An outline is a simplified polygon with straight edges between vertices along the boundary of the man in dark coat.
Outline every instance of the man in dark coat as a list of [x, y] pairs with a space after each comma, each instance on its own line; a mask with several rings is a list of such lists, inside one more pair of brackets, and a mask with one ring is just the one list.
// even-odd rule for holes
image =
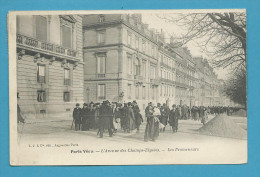
[[76, 108], [74, 108], [73, 113], [73, 120], [75, 124], [75, 129], [76, 131], [80, 130], [81, 118], [81, 108], [78, 106], [80, 106], [78, 102], [76, 105]]
[[133, 108], [135, 120], [135, 124], [137, 129], [137, 133], [139, 133], [139, 128], [141, 124], [143, 121], [142, 115], [140, 114], [140, 110], [138, 105], [136, 101], [133, 101]]
[[177, 106], [175, 112], [175, 116], [176, 116], [174, 124], [175, 124], [175, 132], [179, 131], [178, 130], [178, 121], [181, 117], [180, 109], [179, 106]]
[[82, 119], [81, 124], [82, 124], [81, 129], [83, 131], [88, 131], [89, 129], [87, 124], [88, 122], [87, 123], [88, 115], [88, 106], [86, 102], [85, 104], [84, 102], [83, 107], [81, 110], [81, 115]]
[[178, 126], [178, 120], [176, 108], [176, 107], [175, 103], [172, 107], [172, 110], [170, 112], [169, 119], [169, 123], [172, 128], [173, 133], [177, 132]]
[[113, 122], [111, 124], [111, 118], [113, 121], [113, 116], [112, 109], [110, 106], [110, 105], [109, 101], [104, 101], [100, 108], [99, 114], [100, 118], [99, 123], [99, 132], [98, 130], [101, 139], [102, 138], [103, 138], [104, 129], [108, 129], [109, 135], [111, 138], [113, 134], [112, 129], [113, 126]]
[[96, 128], [95, 125], [95, 110], [94, 103], [92, 102], [90, 102], [88, 110], [88, 128], [91, 129], [95, 129]]
[[125, 134], [127, 130], [126, 119], [126, 117], [127, 103], [124, 103], [124, 105], [121, 109], [121, 121], [120, 119], [121, 123], [121, 127], [124, 131]]
[[[163, 104], [163, 105], [160, 109], [161, 114], [160, 118], [160, 122], [165, 126], [167, 125], [168, 118], [169, 114], [168, 109], [166, 105], [167, 104]], [[161, 131], [165, 132], [165, 127], [161, 130]]]
[[154, 111], [153, 108], [151, 101], [146, 108], [145, 111], [146, 116], [147, 120], [147, 122], [145, 130], [144, 141], [146, 142], [150, 140], [155, 140], [155, 120], [153, 115]]

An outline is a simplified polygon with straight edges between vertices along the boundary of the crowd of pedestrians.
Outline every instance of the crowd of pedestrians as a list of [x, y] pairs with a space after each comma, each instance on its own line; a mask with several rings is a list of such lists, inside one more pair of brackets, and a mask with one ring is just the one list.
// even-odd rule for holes
[[[111, 137], [120, 129], [125, 133], [129, 133], [133, 131], [140, 132], [140, 125], [143, 123], [144, 119], [140, 111], [140, 109], [136, 101], [125, 103], [110, 102], [107, 100], [102, 103], [95, 103], [91, 102], [88, 104], [84, 103], [82, 109], [77, 102], [73, 112], [73, 124], [75, 124], [75, 131], [82, 131], [97, 130], [97, 137], [103, 138], [104, 132], [108, 132], [109, 137]], [[158, 102], [155, 106], [151, 101], [146, 108], [144, 115], [146, 119], [146, 125], [144, 135], [144, 141], [155, 141], [158, 137], [160, 132], [165, 132], [166, 125], [170, 125], [172, 133], [176, 133], [178, 130], [178, 120], [187, 120], [189, 119], [197, 121], [201, 121], [202, 124], [205, 124], [209, 114], [218, 114], [227, 113], [227, 115], [231, 115], [235, 111], [235, 108], [227, 107], [214, 106], [210, 107], [199, 106], [193, 106], [190, 110], [190, 107], [186, 105], [177, 105], [173, 104], [171, 108], [165, 104], [162, 105]]]

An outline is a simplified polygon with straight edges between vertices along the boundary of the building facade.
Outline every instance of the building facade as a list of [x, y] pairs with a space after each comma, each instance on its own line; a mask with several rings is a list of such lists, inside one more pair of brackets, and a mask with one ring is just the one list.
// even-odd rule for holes
[[26, 114], [26, 118], [31, 118], [50, 117], [50, 115], [55, 115], [55, 113], [70, 113], [76, 102], [83, 103], [83, 71], [82, 38], [82, 17], [79, 15], [22, 15], [17, 17], [17, 38], [16, 42], [17, 54], [17, 91], [20, 97], [19, 103], [23, 113]]
[[135, 15], [119, 14], [117, 15], [88, 15], [83, 18], [83, 31], [84, 41], [83, 45], [84, 61], [86, 64], [84, 69], [85, 73], [84, 77], [85, 89], [84, 99], [88, 102], [91, 101], [100, 102], [107, 99], [111, 101], [124, 102], [136, 100], [143, 109], [149, 101], [158, 102], [159, 98], [159, 88], [160, 82], [158, 73], [159, 67], [158, 57], [157, 34], [148, 28], [148, 25], [142, 23], [141, 19], [141, 15]]
[[168, 44], [165, 40], [164, 33], [149, 29], [147, 24], [143, 24], [141, 15], [137, 14], [128, 14], [102, 15], [85, 15], [83, 18], [83, 34], [84, 76], [84, 98], [85, 102], [100, 102], [107, 100], [118, 102], [126, 102], [136, 100], [143, 109], [149, 101], [164, 103], [170, 105], [174, 104], [192, 106], [198, 106], [202, 105], [206, 106], [217, 105], [217, 101], [220, 96], [218, 86], [219, 82], [215, 73], [206, 60], [192, 57], [188, 49], [184, 47], [175, 48], [173, 37]]

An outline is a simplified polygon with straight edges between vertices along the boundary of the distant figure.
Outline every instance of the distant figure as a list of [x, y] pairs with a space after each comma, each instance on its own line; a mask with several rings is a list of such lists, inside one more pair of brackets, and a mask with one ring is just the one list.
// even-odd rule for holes
[[85, 104], [84, 102], [83, 107], [81, 110], [81, 115], [82, 119], [81, 124], [81, 129], [82, 131], [86, 131], [89, 130], [88, 127], [87, 123], [88, 115], [88, 106], [86, 102]]
[[135, 124], [137, 129], [137, 133], [139, 133], [139, 128], [141, 124], [143, 121], [142, 115], [140, 114], [140, 110], [138, 105], [136, 101], [133, 101], [133, 108], [135, 120]]
[[21, 114], [21, 110], [19, 104], [18, 103], [20, 99], [19, 94], [18, 92], [17, 94], [17, 123], [21, 123], [19, 122], [24, 123], [25, 123], [25, 121]]
[[177, 132], [178, 128], [178, 119], [177, 114], [178, 114], [176, 110], [176, 106], [175, 103], [172, 107], [172, 110], [170, 112], [169, 119], [169, 123], [172, 128], [173, 133]]
[[81, 108], [78, 106], [80, 106], [78, 102], [76, 105], [76, 108], [74, 108], [73, 113], [73, 120], [75, 124], [75, 129], [76, 131], [80, 130], [81, 118]]

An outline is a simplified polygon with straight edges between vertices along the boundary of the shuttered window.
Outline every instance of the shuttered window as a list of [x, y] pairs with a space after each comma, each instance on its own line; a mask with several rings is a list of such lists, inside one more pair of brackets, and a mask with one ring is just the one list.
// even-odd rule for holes
[[105, 56], [98, 56], [97, 59], [97, 73], [100, 74], [105, 74], [106, 68], [106, 60]]
[[37, 92], [37, 101], [40, 102], [46, 102], [46, 94], [44, 90], [40, 90], [38, 91]]
[[63, 25], [62, 28], [62, 46], [69, 48], [72, 48], [72, 31], [71, 27], [70, 27]]
[[70, 85], [70, 70], [68, 69], [64, 69], [64, 85]]
[[70, 92], [64, 92], [63, 98], [64, 100], [64, 102], [70, 102]]
[[37, 82], [40, 83], [45, 83], [45, 75], [46, 77], [45, 70], [45, 65], [37, 65]]
[[37, 39], [47, 41], [47, 18], [42, 16], [36, 16], [36, 37]]
[[98, 98], [101, 99], [105, 99], [105, 84], [98, 84]]

